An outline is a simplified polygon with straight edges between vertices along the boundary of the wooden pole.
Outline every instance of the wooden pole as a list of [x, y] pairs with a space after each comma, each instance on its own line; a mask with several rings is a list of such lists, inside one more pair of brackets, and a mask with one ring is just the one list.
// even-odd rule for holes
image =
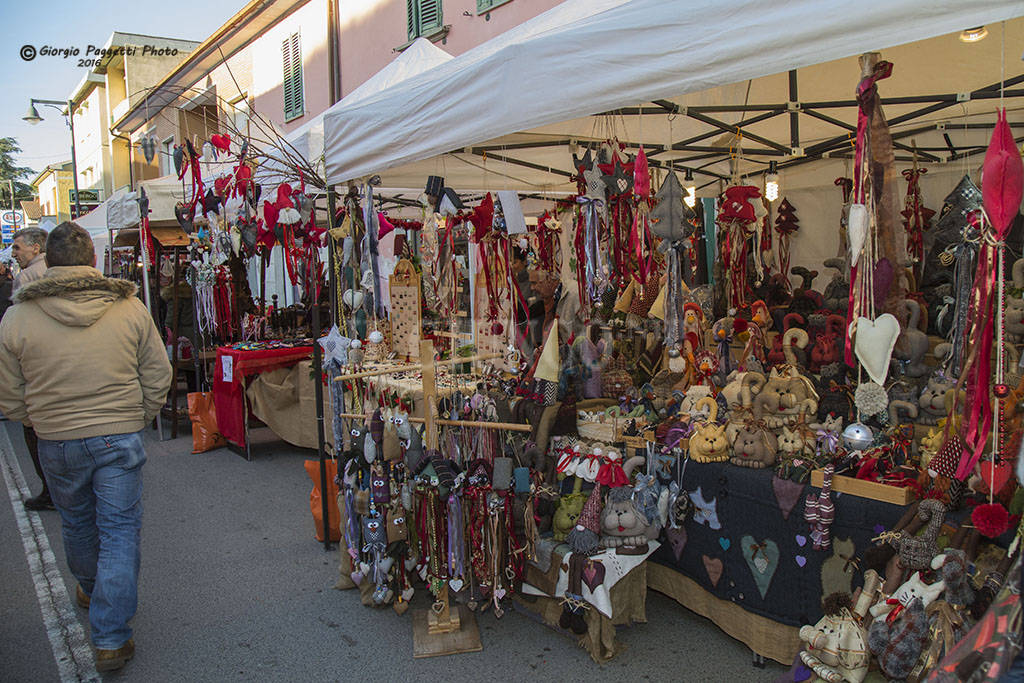
[[[333, 381], [339, 381], [406, 372], [412, 372], [425, 369], [425, 363], [405, 365], [392, 366], [354, 373], [345, 374], [333, 377]], [[463, 364], [492, 359], [500, 357], [498, 353], [479, 354], [463, 358], [459, 357], [441, 361], [435, 361], [431, 366], [438, 367]], [[431, 344], [431, 355], [433, 351], [432, 344], [429, 340], [421, 343], [421, 351], [424, 343]]]
[[172, 413], [171, 420], [171, 436], [172, 440], [177, 438], [178, 430], [178, 362], [179, 358], [178, 345], [179, 326], [180, 322], [179, 315], [179, 300], [178, 291], [180, 276], [180, 270], [178, 260], [178, 247], [174, 246], [171, 251], [171, 255], [173, 266], [172, 291], [171, 301], [172, 309], [172, 327], [171, 331], [172, 343], [171, 361], [172, 369], [171, 402]]

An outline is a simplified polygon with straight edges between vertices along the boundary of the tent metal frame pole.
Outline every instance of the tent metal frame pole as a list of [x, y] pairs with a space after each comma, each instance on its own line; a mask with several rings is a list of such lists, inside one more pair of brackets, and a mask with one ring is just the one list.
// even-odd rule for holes
[[[309, 293], [312, 318], [314, 393], [316, 405], [317, 449], [319, 465], [321, 496], [322, 528], [324, 551], [332, 550], [329, 515], [326, 458], [324, 428], [323, 391], [322, 372], [323, 374], [321, 348], [319, 342], [321, 327], [319, 298], [313, 295], [316, 288], [315, 282]], [[328, 221], [328, 226], [333, 227], [333, 214]], [[331, 282], [329, 273], [326, 281], [330, 289]]]
[[800, 147], [799, 121], [799, 108], [797, 71], [795, 69], [788, 72], [789, 99], [788, 103], [790, 130], [790, 145], [792, 149], [796, 149]]

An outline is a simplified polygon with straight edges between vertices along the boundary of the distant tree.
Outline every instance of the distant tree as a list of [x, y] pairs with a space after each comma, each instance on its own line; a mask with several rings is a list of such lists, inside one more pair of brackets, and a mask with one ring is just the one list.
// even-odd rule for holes
[[22, 151], [15, 138], [11, 137], [1, 137], [0, 142], [0, 194], [3, 198], [5, 206], [9, 206], [11, 200], [8, 180], [14, 180], [16, 199], [33, 199], [35, 195], [32, 187], [26, 183], [20, 181], [31, 177], [35, 173], [30, 167], [16, 166], [14, 156]]

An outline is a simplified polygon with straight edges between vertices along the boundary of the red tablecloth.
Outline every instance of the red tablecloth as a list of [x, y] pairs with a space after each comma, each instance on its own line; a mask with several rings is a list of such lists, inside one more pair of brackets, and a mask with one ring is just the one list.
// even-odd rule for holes
[[310, 346], [297, 347], [262, 350], [240, 350], [229, 347], [217, 348], [214, 372], [213, 389], [218, 429], [227, 440], [239, 446], [246, 446], [245, 436], [244, 381], [246, 377], [293, 364], [310, 357], [314, 348]]

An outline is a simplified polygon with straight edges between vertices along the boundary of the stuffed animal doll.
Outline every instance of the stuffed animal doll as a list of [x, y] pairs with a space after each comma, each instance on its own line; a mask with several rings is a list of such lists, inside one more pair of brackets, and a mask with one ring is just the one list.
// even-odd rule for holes
[[569, 532], [576, 524], [587, 498], [587, 494], [581, 493], [582, 479], [577, 478], [572, 493], [562, 496], [552, 519], [552, 529], [554, 539], [561, 542], [565, 541]]
[[405, 510], [400, 505], [392, 505], [387, 512], [387, 539], [389, 544], [408, 540], [408, 529]]
[[929, 379], [918, 400], [919, 410], [918, 422], [927, 425], [936, 425], [939, 419], [947, 415], [948, 411], [946, 400], [946, 394], [954, 389], [954, 381], [947, 378], [943, 375], [934, 375]]
[[733, 464], [757, 469], [771, 467], [775, 464], [778, 445], [777, 439], [774, 434], [762, 426], [751, 422], [739, 426], [736, 430], [732, 442], [732, 456], [730, 460]]
[[904, 680], [914, 667], [927, 640], [929, 629], [924, 602], [918, 598], [912, 598], [905, 604], [900, 604], [894, 617], [878, 619], [872, 622], [868, 631], [868, 647], [876, 657], [880, 668], [885, 675], [894, 680]]
[[802, 626], [799, 632], [800, 639], [805, 645], [800, 654], [800, 659], [822, 679], [831, 683], [839, 683], [844, 680], [853, 683], [860, 683], [867, 675], [870, 662], [870, 656], [867, 645], [867, 633], [851, 611], [849, 594], [833, 593], [825, 598], [825, 615], [813, 626]]
[[[661, 528], [657, 516], [657, 505], [653, 505], [651, 518], [637, 502], [633, 485], [611, 488], [600, 517], [601, 545], [607, 548], [615, 548], [618, 554], [644, 554], [647, 550], [647, 543], [657, 538]], [[627, 480], [636, 467], [643, 464], [646, 460], [641, 455], [629, 459], [623, 467]]]
[[870, 651], [876, 655], [880, 667], [885, 674], [893, 679], [905, 679], [914, 666], [927, 640], [929, 627], [926, 610], [939, 596], [946, 587], [944, 579], [929, 585], [923, 582], [919, 572], [915, 572], [910, 579], [897, 589], [889, 599], [870, 608], [873, 619], [868, 632], [868, 643]]
[[725, 461], [729, 459], [728, 453], [729, 445], [725, 430], [727, 426], [717, 424], [718, 406], [713, 399], [706, 397], [697, 402], [697, 410], [707, 407], [709, 415], [707, 421], [697, 426], [689, 441], [690, 456], [695, 462], [704, 463]]
[[918, 328], [921, 312], [919, 301], [908, 299], [902, 302], [901, 310], [909, 311], [907, 321], [901, 323], [901, 331], [893, 351], [893, 358], [903, 366], [903, 374], [909, 377], [921, 377], [927, 374], [930, 368], [924, 361], [929, 349], [929, 342], [927, 334]]

